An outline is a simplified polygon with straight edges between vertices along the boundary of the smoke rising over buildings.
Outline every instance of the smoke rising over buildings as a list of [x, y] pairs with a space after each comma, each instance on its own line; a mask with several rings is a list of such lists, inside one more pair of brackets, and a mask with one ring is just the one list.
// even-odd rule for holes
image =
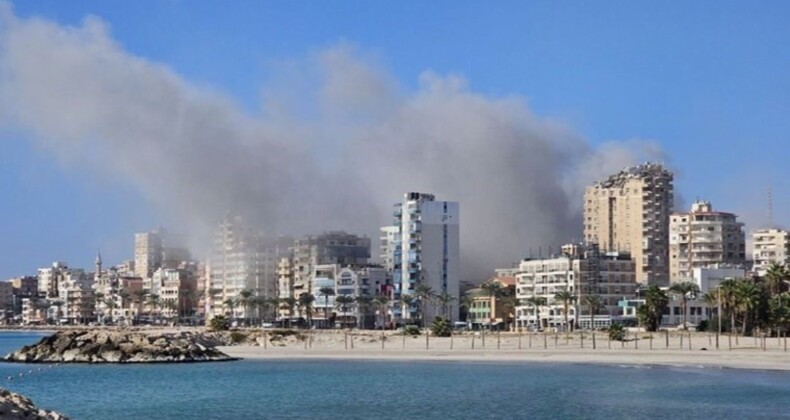
[[461, 225], [462, 278], [483, 277], [492, 267], [506, 265], [523, 257], [529, 248], [581, 238], [581, 208], [584, 186], [639, 160], [661, 158], [661, 152], [651, 141], [611, 142], [597, 149], [564, 124], [533, 114], [522, 97], [495, 98], [476, 93], [461, 76], [422, 73], [417, 89], [401, 87], [387, 71], [348, 44], [340, 44], [291, 63], [287, 71], [262, 88], [261, 112], [252, 114], [221, 93], [191, 83], [166, 66], [129, 53], [113, 39], [109, 29], [99, 18], [87, 17], [79, 27], [62, 26], [45, 20], [17, 18], [8, 4], [0, 3], [0, 123], [30, 133], [38, 145], [74, 171], [88, 171], [133, 186], [159, 211], [179, 217], [196, 238], [205, 238], [227, 209], [243, 215], [268, 233], [299, 235], [337, 229], [378, 237], [378, 227], [389, 223], [392, 204], [407, 191], [426, 191], [463, 204]]

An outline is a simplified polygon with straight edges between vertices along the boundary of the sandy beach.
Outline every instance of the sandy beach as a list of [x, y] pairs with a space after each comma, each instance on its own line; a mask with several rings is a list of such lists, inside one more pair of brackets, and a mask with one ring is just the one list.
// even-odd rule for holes
[[732, 337], [732, 350], [728, 336], [719, 336], [719, 350], [715, 346], [715, 335], [704, 333], [692, 333], [690, 348], [688, 333], [672, 332], [668, 336], [664, 333], [647, 333], [631, 334], [630, 342], [609, 341], [605, 333], [595, 333], [596, 346], [593, 350], [592, 336], [588, 331], [582, 340], [581, 334], [522, 334], [508, 333], [479, 335], [466, 334], [449, 338], [430, 337], [426, 342], [425, 336], [405, 337], [391, 332], [384, 335], [383, 346], [381, 332], [314, 331], [300, 338], [291, 337], [278, 343], [264, 346], [223, 346], [218, 349], [232, 356], [248, 359], [303, 359], [425, 361], [523, 362], [575, 363], [677, 366], [777, 370], [790, 371], [790, 353], [786, 350], [784, 338], [766, 338], [740, 337]]

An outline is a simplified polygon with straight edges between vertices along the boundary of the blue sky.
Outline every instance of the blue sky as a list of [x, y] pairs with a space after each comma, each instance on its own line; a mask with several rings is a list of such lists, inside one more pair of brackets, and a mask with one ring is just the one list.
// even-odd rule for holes
[[[764, 222], [766, 187], [773, 187], [775, 222], [789, 223], [786, 148], [790, 122], [790, 47], [790, 5], [786, 2], [587, 2], [416, 2], [326, 1], [322, 2], [38, 1], [12, 3], [18, 18], [38, 17], [65, 25], [79, 25], [86, 15], [96, 15], [108, 23], [113, 38], [129, 53], [168, 66], [189, 82], [227, 94], [253, 114], [259, 110], [262, 86], [272, 79], [272, 67], [279, 62], [298, 59], [345, 41], [375, 60], [407, 88], [416, 86], [423, 70], [464, 76], [473, 91], [492, 97], [521, 96], [536, 114], [560, 121], [596, 145], [612, 140], [645, 139], [657, 141], [676, 170], [676, 190], [688, 202], [697, 197], [708, 199], [719, 209], [738, 212], [753, 226]], [[50, 153], [35, 146], [24, 132], [0, 128], [0, 237], [0, 278], [30, 273], [54, 260], [66, 260], [75, 265], [89, 265], [98, 248], [113, 262], [133, 256], [132, 232], [168, 222], [135, 189], [117, 180], [95, 178], [90, 172], [63, 167]]]

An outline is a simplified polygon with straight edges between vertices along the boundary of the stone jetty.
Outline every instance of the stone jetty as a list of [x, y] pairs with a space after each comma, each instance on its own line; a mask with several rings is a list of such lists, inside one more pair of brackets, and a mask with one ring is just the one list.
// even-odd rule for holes
[[0, 388], [0, 418], [11, 420], [21, 419], [34, 420], [68, 420], [68, 418], [56, 412], [37, 408], [30, 399], [19, 394]]
[[222, 361], [237, 360], [213, 348], [220, 344], [215, 338], [195, 332], [161, 333], [152, 333], [136, 331], [88, 330], [69, 330], [59, 332], [44, 338], [37, 344], [26, 346], [6, 356], [4, 360], [12, 362], [43, 363], [166, 363]]

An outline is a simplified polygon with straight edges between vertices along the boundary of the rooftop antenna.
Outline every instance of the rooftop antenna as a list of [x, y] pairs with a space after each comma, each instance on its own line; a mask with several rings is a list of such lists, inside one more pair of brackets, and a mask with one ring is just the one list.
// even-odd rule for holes
[[770, 185], [769, 183], [767, 190], [767, 214], [768, 224], [771, 229], [773, 226], [773, 215], [772, 194], [772, 190]]

